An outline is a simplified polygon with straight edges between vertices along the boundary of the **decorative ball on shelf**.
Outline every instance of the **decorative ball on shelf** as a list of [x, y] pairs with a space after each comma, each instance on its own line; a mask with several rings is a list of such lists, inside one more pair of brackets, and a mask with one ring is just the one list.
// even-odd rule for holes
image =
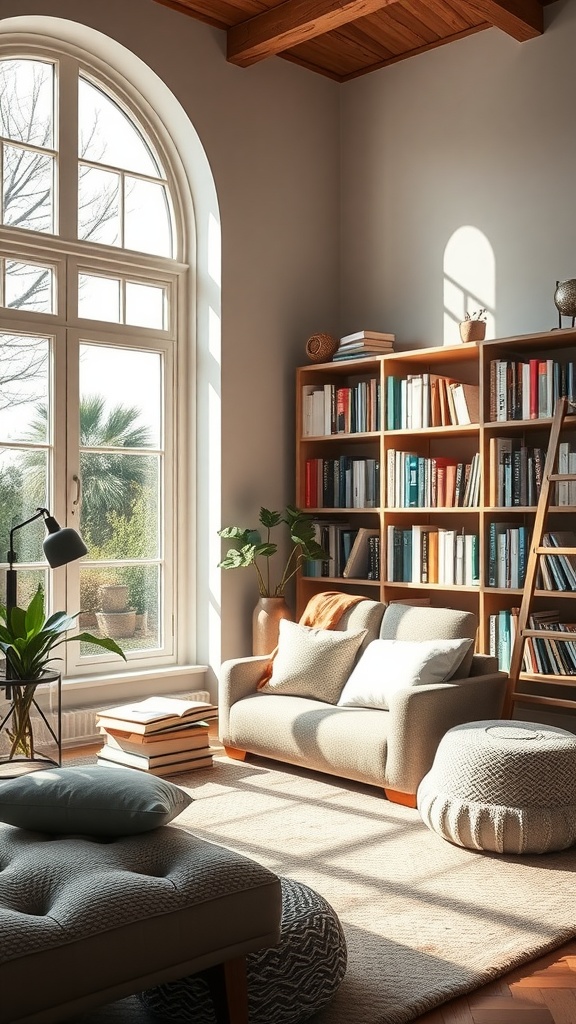
[[554, 301], [559, 314], [559, 327], [562, 328], [562, 316], [567, 316], [572, 318], [572, 328], [575, 324], [576, 314], [576, 279], [570, 279], [562, 282], [557, 281], [554, 296]]
[[309, 358], [312, 362], [319, 363], [330, 360], [339, 348], [339, 340], [328, 333], [319, 333], [311, 336], [306, 343], [306, 352]]

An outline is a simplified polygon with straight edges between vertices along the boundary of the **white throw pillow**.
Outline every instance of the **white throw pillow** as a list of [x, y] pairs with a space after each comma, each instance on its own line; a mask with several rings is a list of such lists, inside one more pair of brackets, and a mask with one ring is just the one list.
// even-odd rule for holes
[[366, 634], [366, 630], [353, 631], [327, 630], [306, 626], [284, 619], [280, 621], [278, 648], [274, 658], [271, 678], [262, 688], [260, 692], [307, 697], [335, 705], [352, 668], [356, 654]]
[[468, 652], [473, 639], [410, 641], [376, 639], [368, 645], [346, 683], [338, 701], [338, 706], [389, 709], [389, 701], [392, 694], [401, 689], [446, 681], [452, 676]]

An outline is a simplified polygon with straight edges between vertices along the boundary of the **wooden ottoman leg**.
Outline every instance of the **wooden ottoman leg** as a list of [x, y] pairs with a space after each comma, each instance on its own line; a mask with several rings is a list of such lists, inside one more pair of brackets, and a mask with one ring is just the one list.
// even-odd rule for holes
[[412, 808], [416, 808], [417, 804], [417, 798], [416, 794], [410, 794], [384, 788], [386, 798], [391, 802], [397, 803]]
[[248, 1011], [248, 993], [245, 957], [239, 957], [205, 970], [203, 975], [209, 988], [213, 1004], [217, 1024], [249, 1024]]

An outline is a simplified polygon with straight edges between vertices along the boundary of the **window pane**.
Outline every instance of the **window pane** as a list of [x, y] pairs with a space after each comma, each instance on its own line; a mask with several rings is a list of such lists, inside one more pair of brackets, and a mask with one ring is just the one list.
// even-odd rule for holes
[[[157, 565], [82, 567], [80, 571], [81, 614], [80, 625], [96, 635], [109, 636], [118, 641], [124, 652], [157, 649], [160, 645], [159, 613], [160, 601], [160, 571]], [[86, 644], [81, 644], [81, 655], [86, 656], [97, 654], [97, 649]], [[115, 611], [103, 610], [115, 606]]]
[[45, 148], [54, 148], [54, 68], [52, 64], [39, 61], [22, 59], [8, 59], [0, 62], [0, 132], [6, 138]]
[[6, 225], [36, 231], [53, 232], [53, 224], [54, 161], [52, 157], [27, 150], [23, 148], [6, 145], [4, 149], [3, 174], [3, 220]]
[[47, 442], [48, 438], [47, 410], [49, 397], [50, 345], [49, 339], [6, 334], [0, 334], [0, 440], [4, 442], [34, 440], [39, 443]]
[[5, 305], [10, 308], [49, 313], [54, 313], [54, 268], [28, 264], [7, 259], [5, 266]]
[[[37, 590], [39, 585], [42, 586], [45, 595], [47, 594], [48, 580], [48, 568], [44, 569], [18, 569], [17, 578], [17, 606], [26, 608]], [[6, 573], [0, 573], [0, 604], [6, 605]], [[3, 663], [4, 659], [1, 655], [0, 667]]]
[[[0, 448], [0, 559], [4, 562], [9, 548], [10, 530], [35, 514], [38, 507], [46, 507], [47, 499], [47, 479], [48, 453], [44, 451], [27, 451], [5, 448]], [[42, 518], [14, 534], [14, 547], [18, 562], [44, 562], [42, 543], [46, 534]]]
[[166, 329], [166, 289], [162, 287], [144, 285], [133, 282], [126, 282], [126, 309], [125, 322], [131, 325], [159, 329]]
[[83, 318], [97, 319], [116, 323], [120, 323], [120, 279], [107, 278], [83, 274], [79, 274], [78, 281], [78, 292], [79, 316]]
[[99, 447], [159, 448], [161, 444], [162, 376], [162, 358], [159, 353], [83, 344], [80, 348], [80, 416], [81, 446], [86, 447]]
[[114, 173], [93, 168], [81, 166], [79, 170], [78, 227], [78, 238], [110, 245], [121, 245], [119, 200], [120, 176]]
[[122, 109], [101, 90], [80, 77], [79, 84], [79, 153], [82, 158], [90, 162], [104, 164], [155, 177], [161, 176], [159, 169], [150, 149], [138, 129]]
[[171, 224], [165, 186], [127, 177], [126, 182], [125, 213], [125, 248], [170, 257], [172, 252]]
[[103, 453], [83, 452], [80, 460], [83, 492], [82, 509], [82, 536], [88, 548], [88, 558], [94, 559], [156, 558], [159, 554], [159, 519], [160, 461], [158, 456], [142, 456], [119, 452]]

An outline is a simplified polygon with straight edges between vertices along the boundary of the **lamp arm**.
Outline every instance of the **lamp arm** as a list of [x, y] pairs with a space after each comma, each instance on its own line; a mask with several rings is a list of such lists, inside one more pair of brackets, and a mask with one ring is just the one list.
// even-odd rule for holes
[[32, 522], [40, 518], [42, 515], [49, 516], [49, 512], [48, 509], [38, 507], [36, 514], [23, 522], [13, 527], [10, 532], [10, 549], [7, 556], [10, 569], [12, 569], [14, 561], [16, 561], [16, 556], [13, 547], [13, 536], [15, 531]]

